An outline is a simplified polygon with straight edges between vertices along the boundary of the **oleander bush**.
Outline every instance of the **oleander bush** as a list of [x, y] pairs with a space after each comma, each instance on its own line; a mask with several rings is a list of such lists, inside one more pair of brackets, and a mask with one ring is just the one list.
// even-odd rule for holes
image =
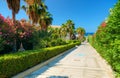
[[0, 54], [5, 54], [13, 51], [13, 47], [15, 44], [15, 39], [16, 41], [16, 49], [18, 50], [20, 48], [20, 44], [23, 43], [23, 47], [27, 50], [33, 49], [33, 43], [36, 41], [34, 40], [33, 42], [33, 38], [36, 38], [33, 36], [33, 32], [35, 31], [33, 27], [30, 23], [26, 22], [27, 21], [23, 19], [20, 21], [16, 20], [18, 21], [14, 21], [16, 22], [16, 27], [15, 27], [13, 22], [12, 19], [8, 18], [4, 18], [0, 13], [0, 46], [3, 46], [1, 47], [0, 48]]
[[36, 50], [32, 50], [21, 52], [14, 53], [8, 54], [7, 54], [0, 56], [0, 78], [9, 78], [14, 75], [16, 75], [16, 74], [21, 72], [33, 66], [37, 65], [37, 64], [45, 61], [51, 58], [52, 57], [53, 57], [73, 47], [76, 45], [79, 45], [80, 43], [79, 41], [75, 43], [70, 43], [65, 45], [57, 46], [48, 48], [44, 48]]

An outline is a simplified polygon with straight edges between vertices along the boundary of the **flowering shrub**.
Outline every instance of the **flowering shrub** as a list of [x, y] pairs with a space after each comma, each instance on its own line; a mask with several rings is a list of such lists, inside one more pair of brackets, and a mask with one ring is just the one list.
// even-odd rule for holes
[[34, 28], [31, 24], [26, 22], [26, 20], [22, 19], [20, 22], [20, 24], [19, 23], [18, 21], [18, 25], [19, 25], [21, 26], [16, 26], [18, 27], [17, 30], [18, 39], [23, 43], [25, 49], [33, 49], [33, 43], [34, 43], [33, 39], [34, 35], [33, 37]]
[[14, 30], [15, 32], [13, 25], [13, 23], [9, 21], [12, 21], [8, 18], [5, 19], [0, 13], [0, 34], [1, 42], [0, 40], [1, 44], [0, 53], [3, 52], [5, 53], [11, 51], [12, 49], [13, 44], [14, 34], [15, 33]]
[[[17, 49], [19, 49], [21, 43], [25, 44], [23, 45], [29, 45], [30, 42], [32, 45], [32, 41], [31, 43], [30, 40], [33, 36], [32, 36], [34, 29], [32, 25], [26, 22], [27, 21], [23, 19], [20, 21], [16, 21], [15, 25], [14, 26], [13, 20], [8, 17], [9, 18], [4, 18], [0, 13], [0, 33], [1, 43], [2, 43], [1, 46], [3, 46], [0, 50], [0, 54], [1, 52], [4, 53], [12, 51], [12, 48], [14, 44], [14, 41], [16, 38], [17, 42]], [[7, 49], [5, 48], [9, 46], [11, 48], [7, 48]], [[26, 46], [25, 47], [25, 49], [28, 49]], [[2, 42], [3, 40], [5, 42]], [[29, 47], [31, 48], [30, 45]]]
[[0, 14], [0, 24], [2, 24], [4, 22], [5, 18]]

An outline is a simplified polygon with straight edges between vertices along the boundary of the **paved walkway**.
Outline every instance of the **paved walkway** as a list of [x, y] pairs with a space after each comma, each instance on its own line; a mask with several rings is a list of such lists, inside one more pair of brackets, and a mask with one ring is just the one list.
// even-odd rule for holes
[[99, 55], [94, 48], [93, 48], [87, 43], [83, 43], [79, 46], [76, 47], [78, 48], [74, 50], [68, 53], [67, 53], [53, 61], [54, 62], [51, 62], [45, 66], [32, 73], [25, 77], [23, 78], [113, 78], [113, 76], [110, 68], [105, 62]]

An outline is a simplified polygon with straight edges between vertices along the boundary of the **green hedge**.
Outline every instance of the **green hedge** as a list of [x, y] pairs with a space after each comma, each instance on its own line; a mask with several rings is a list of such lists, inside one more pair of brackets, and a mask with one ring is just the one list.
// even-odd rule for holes
[[38, 50], [31, 50], [23, 52], [20, 52], [12, 54], [8, 54], [1, 56], [0, 57], [0, 78], [8, 78], [27, 69], [36, 65], [49, 59], [50, 58], [55, 56], [75, 46], [75, 45], [79, 45], [81, 43], [79, 42], [75, 42], [77, 43], [73, 43], [65, 45], [53, 47], [40, 49]]
[[111, 47], [110, 44], [104, 45], [100, 45], [99, 42], [97, 42], [95, 38], [94, 40], [92, 36], [89, 36], [89, 42], [97, 51], [111, 66], [114, 72], [115, 78], [120, 78], [120, 40], [115, 40], [114, 43], [111, 44]]

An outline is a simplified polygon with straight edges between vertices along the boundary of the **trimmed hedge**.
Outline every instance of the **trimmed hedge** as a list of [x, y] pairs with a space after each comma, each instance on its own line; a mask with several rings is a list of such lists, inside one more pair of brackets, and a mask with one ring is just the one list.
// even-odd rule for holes
[[80, 42], [75, 42], [77, 43], [72, 43], [65, 45], [53, 47], [48, 48], [44, 48], [37, 50], [31, 50], [23, 52], [20, 52], [12, 54], [8, 54], [1, 56], [0, 57], [0, 78], [7, 78], [12, 77], [12, 76], [17, 74], [23, 71], [25, 71], [25, 70], [34, 66], [51, 58], [52, 57], [53, 57], [73, 47], [76, 45], [80, 45]]

